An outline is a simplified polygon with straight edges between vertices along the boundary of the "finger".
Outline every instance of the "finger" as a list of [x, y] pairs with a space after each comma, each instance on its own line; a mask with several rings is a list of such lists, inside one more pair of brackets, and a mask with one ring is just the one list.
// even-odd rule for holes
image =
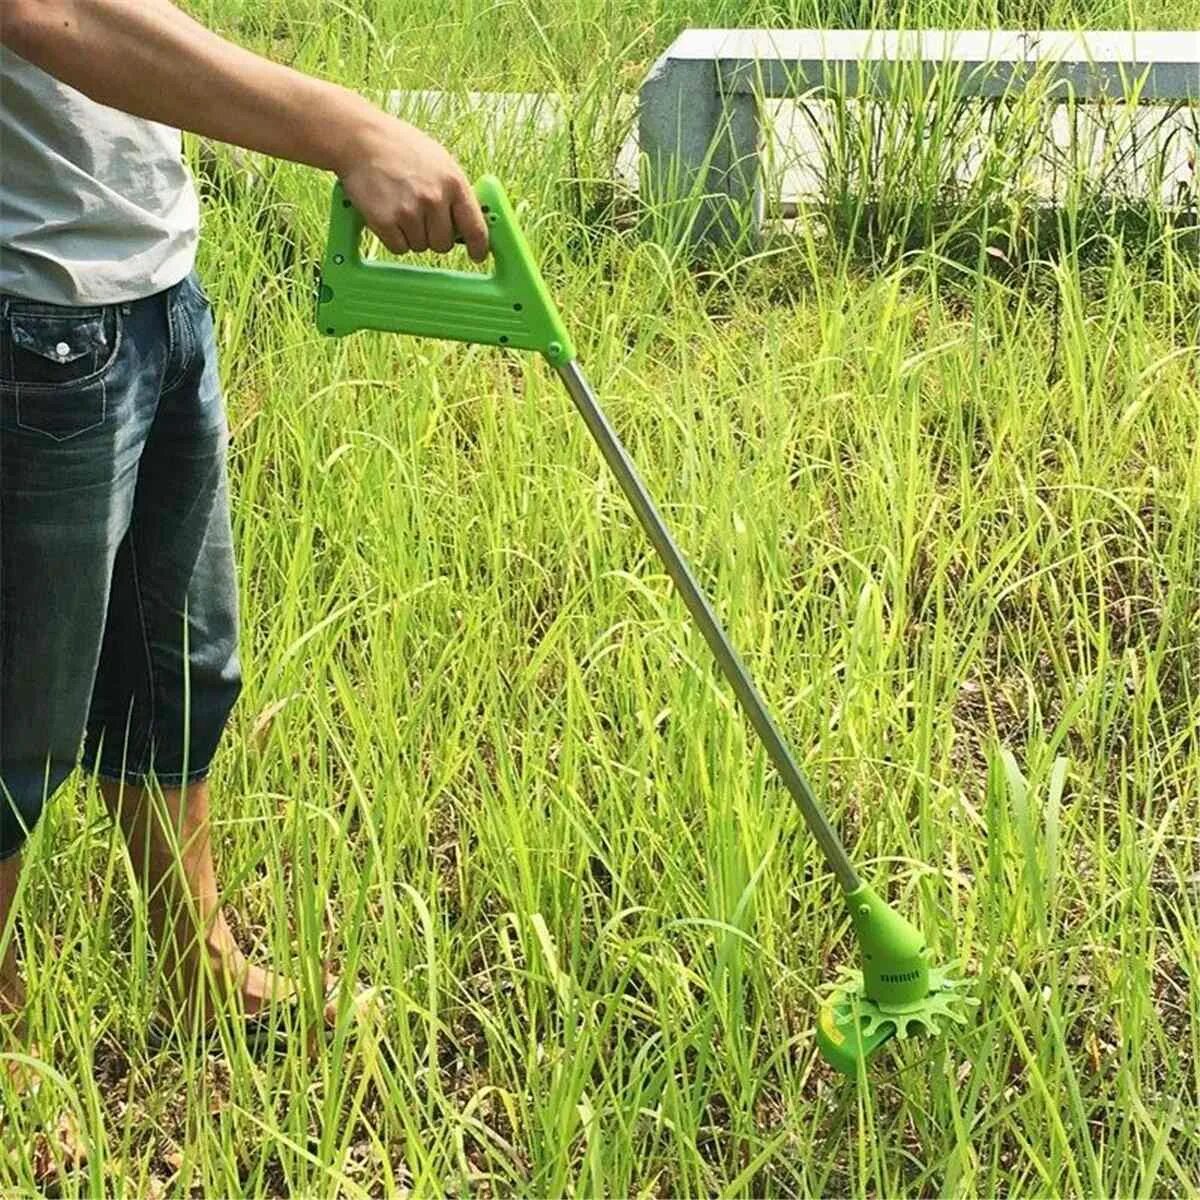
[[452, 213], [454, 224], [466, 246], [471, 259], [476, 262], [484, 262], [488, 253], [488, 226], [477, 200], [472, 192], [465, 187], [453, 204]]
[[439, 253], [446, 253], [452, 249], [454, 244], [454, 237], [451, 210], [446, 204], [441, 204], [429, 210], [426, 220], [426, 229], [430, 248]]
[[425, 226], [424, 216], [420, 209], [403, 209], [397, 216], [397, 222], [407, 241], [409, 249], [415, 252], [424, 252], [428, 247], [428, 241]]
[[409, 243], [403, 232], [397, 226], [383, 226], [377, 229], [372, 228], [378, 238], [391, 253], [398, 254], [403, 254], [409, 251]]

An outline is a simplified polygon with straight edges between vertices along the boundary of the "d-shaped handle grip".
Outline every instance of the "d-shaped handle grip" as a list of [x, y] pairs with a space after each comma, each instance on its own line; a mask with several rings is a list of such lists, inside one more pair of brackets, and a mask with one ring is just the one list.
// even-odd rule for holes
[[360, 258], [360, 242], [364, 222], [338, 182], [333, 189], [328, 243], [322, 266], [315, 316], [320, 332], [337, 337], [366, 329], [538, 351], [556, 368], [575, 359], [574, 347], [537, 267], [503, 187], [496, 178], [488, 174], [479, 180], [474, 190], [488, 222], [492, 262], [492, 271], [458, 271]]

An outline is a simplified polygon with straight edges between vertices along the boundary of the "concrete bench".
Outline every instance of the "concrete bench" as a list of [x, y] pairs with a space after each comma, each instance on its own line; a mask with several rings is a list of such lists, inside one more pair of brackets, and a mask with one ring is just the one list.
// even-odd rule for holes
[[936, 76], [958, 96], [999, 99], [1034, 84], [1052, 102], [1097, 102], [1121, 100], [1165, 105], [1200, 104], [1200, 31], [1118, 32], [1012, 31], [686, 30], [654, 64], [640, 90], [638, 127], [643, 166], [641, 189], [646, 202], [663, 210], [686, 203], [687, 221], [677, 224], [680, 236], [693, 243], [729, 244], [759, 235], [764, 205], [760, 163], [761, 107], [764, 100], [832, 97], [885, 98], [917, 77], [927, 84]]

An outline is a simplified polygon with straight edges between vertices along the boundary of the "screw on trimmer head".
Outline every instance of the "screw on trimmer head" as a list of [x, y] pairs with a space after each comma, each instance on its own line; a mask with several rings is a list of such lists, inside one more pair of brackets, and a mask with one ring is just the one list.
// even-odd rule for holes
[[824, 1058], [844, 1075], [857, 1076], [858, 1068], [894, 1037], [903, 1039], [915, 1034], [936, 1035], [943, 1031], [943, 1022], [966, 1025], [966, 1010], [979, 1002], [965, 993], [966, 981], [956, 977], [951, 967], [929, 967], [926, 943], [918, 930], [888, 906], [868, 885], [862, 885], [845, 895], [862, 954], [863, 970], [847, 972], [821, 1006], [817, 1028], [817, 1044]]

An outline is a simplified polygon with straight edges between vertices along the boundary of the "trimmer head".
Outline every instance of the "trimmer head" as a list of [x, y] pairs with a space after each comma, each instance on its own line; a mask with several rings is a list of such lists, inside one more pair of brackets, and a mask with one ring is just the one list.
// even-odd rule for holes
[[862, 885], [845, 896], [862, 952], [863, 971], [849, 971], [821, 1006], [817, 1029], [818, 1048], [829, 1063], [844, 1074], [856, 1076], [859, 1062], [867, 1060], [892, 1037], [903, 1039], [916, 1034], [939, 1035], [948, 1023], [967, 1024], [967, 1010], [979, 1001], [964, 992], [968, 982], [956, 976], [952, 967], [929, 967], [925, 942], [918, 930], [891, 909], [871, 888]]
[[929, 994], [897, 1010], [886, 1009], [866, 995], [862, 972], [850, 971], [821, 1005], [817, 1027], [817, 1043], [823, 1057], [838, 1071], [852, 1077], [857, 1076], [859, 1060], [866, 1062], [893, 1037], [903, 1040], [911, 1036], [938, 1036], [946, 1032], [949, 1023], [964, 1026], [968, 1023], [967, 1010], [980, 1002], [964, 991], [970, 982], [956, 976], [951, 966], [929, 968]]

